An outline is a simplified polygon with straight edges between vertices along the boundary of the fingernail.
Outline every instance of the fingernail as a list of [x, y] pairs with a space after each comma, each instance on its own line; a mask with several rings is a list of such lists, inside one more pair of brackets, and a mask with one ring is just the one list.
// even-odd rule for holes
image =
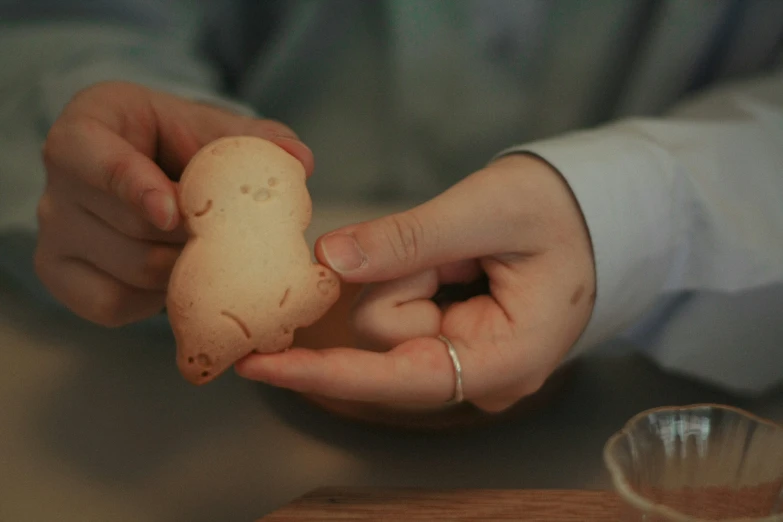
[[147, 220], [162, 230], [169, 230], [172, 224], [177, 210], [176, 203], [173, 197], [157, 190], [148, 190], [141, 197], [142, 209]]
[[289, 141], [294, 141], [301, 142], [301, 141], [297, 135], [293, 134], [275, 134], [274, 136], [273, 134], [273, 139], [279, 139]]
[[[312, 149], [299, 139], [295, 137], [278, 135], [273, 138], [277, 141], [287, 142], [295, 145], [306, 150], [312, 155]], [[277, 144], [282, 146], [280, 143]]]
[[354, 271], [365, 266], [367, 262], [367, 258], [354, 237], [346, 234], [334, 234], [324, 238], [322, 242], [322, 248], [325, 259], [330, 267], [337, 272], [342, 274]]

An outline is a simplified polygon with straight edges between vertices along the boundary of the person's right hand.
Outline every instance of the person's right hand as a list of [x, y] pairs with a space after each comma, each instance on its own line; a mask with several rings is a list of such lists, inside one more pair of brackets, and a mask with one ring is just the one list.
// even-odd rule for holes
[[170, 272], [186, 239], [176, 204], [176, 181], [191, 157], [202, 147], [214, 139], [231, 135], [251, 135], [267, 139], [282, 147], [302, 162], [309, 176], [313, 169], [313, 155], [289, 128], [277, 122], [251, 118], [128, 83], [110, 82], [91, 86], [74, 96], [49, 131], [43, 150], [43, 158], [47, 174], [47, 184], [38, 206], [39, 233], [34, 262], [38, 276], [51, 293], [77, 315], [104, 326], [119, 326], [147, 318], [163, 310]]

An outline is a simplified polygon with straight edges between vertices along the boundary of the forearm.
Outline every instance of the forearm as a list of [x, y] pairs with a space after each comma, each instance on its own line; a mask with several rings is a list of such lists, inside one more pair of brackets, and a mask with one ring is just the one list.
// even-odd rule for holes
[[[697, 339], [712, 339], [712, 335], [695, 333], [696, 326], [683, 330], [675, 340], [665, 330], [687, 315], [682, 301], [720, 296], [722, 311], [714, 310], [716, 319], [743, 316], [747, 323], [731, 325], [739, 332], [763, 327], [762, 315], [755, 324], [752, 318], [735, 312], [748, 308], [748, 297], [759, 288], [783, 288], [783, 76], [779, 74], [703, 93], [658, 119], [633, 119], [554, 139], [513, 148], [513, 152], [527, 152], [539, 155], [559, 170], [570, 185], [584, 213], [594, 247], [598, 287], [596, 304], [590, 324], [572, 353], [572, 357], [642, 322], [651, 354], [653, 343], [667, 341], [690, 373], [697, 373], [739, 389], [767, 386], [774, 375], [752, 378], [752, 371], [740, 379], [732, 379], [711, 358], [710, 349]], [[783, 341], [779, 328], [767, 331], [768, 346], [758, 346], [755, 361], [783, 366], [770, 347]], [[733, 351], [753, 360], [749, 352], [738, 346]], [[783, 299], [765, 296], [766, 306]], [[679, 364], [670, 356], [667, 363], [675, 369]], [[729, 353], [728, 345], [723, 352], [716, 346], [712, 354]]]

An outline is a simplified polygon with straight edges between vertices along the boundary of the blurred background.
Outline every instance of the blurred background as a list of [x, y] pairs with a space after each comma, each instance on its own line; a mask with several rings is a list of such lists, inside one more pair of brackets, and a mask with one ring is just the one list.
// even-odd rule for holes
[[[176, 372], [173, 341], [164, 317], [119, 330], [105, 330], [75, 318], [50, 300], [32, 271], [37, 202], [46, 180], [39, 152], [49, 128], [74, 92], [99, 80], [122, 79], [282, 121], [293, 128], [314, 151], [317, 171], [309, 183], [316, 210], [309, 241], [333, 228], [425, 201], [479, 168], [507, 147], [590, 127], [619, 118], [659, 116], [691, 94], [722, 81], [740, 80], [778, 68], [783, 39], [783, 2], [772, 0], [323, 0], [204, 1], [192, 0], [0, 0], [0, 366], [6, 370], [0, 381], [0, 521], [47, 520], [251, 520], [318, 486], [331, 485], [594, 488], [610, 487], [600, 457], [603, 441], [634, 413], [659, 405], [717, 402], [737, 405], [774, 419], [783, 419], [783, 396], [777, 388], [758, 398], [741, 397], [681, 373], [712, 365], [744, 371], [743, 356], [781, 332], [779, 295], [762, 289], [750, 296], [737, 318], [757, 317], [756, 328], [736, 329], [740, 321], [714, 319], [726, 296], [712, 296], [707, 305], [680, 299], [671, 332], [708, 331], [705, 343], [733, 345], [731, 354], [673, 345], [666, 371], [638, 354], [628, 341], [617, 339], [584, 361], [547, 406], [478, 430], [438, 435], [389, 431], [341, 421], [289, 394], [228, 376], [204, 389], [192, 389]], [[657, 321], [673, 310], [669, 301], [656, 310]], [[643, 321], [637, 333], [649, 333]]]

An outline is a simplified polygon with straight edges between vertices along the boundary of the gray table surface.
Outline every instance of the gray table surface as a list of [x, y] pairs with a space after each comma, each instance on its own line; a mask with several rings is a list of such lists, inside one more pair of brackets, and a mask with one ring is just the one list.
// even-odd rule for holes
[[442, 435], [402, 433], [355, 424], [327, 415], [286, 392], [243, 380], [230, 373], [207, 387], [195, 388], [180, 378], [174, 363], [174, 343], [165, 324], [152, 322], [116, 330], [98, 328], [29, 298], [6, 279], [0, 278], [0, 399], [0, 521], [169, 521], [178, 522], [251, 521], [320, 486], [386, 486], [508, 488], [610, 488], [601, 458], [602, 445], [632, 414], [661, 405], [715, 402], [735, 405], [772, 419], [783, 420], [783, 391], [755, 400], [735, 398], [720, 391], [664, 373], [635, 355], [603, 355], [585, 359], [560, 397], [547, 410], [485, 428]]

